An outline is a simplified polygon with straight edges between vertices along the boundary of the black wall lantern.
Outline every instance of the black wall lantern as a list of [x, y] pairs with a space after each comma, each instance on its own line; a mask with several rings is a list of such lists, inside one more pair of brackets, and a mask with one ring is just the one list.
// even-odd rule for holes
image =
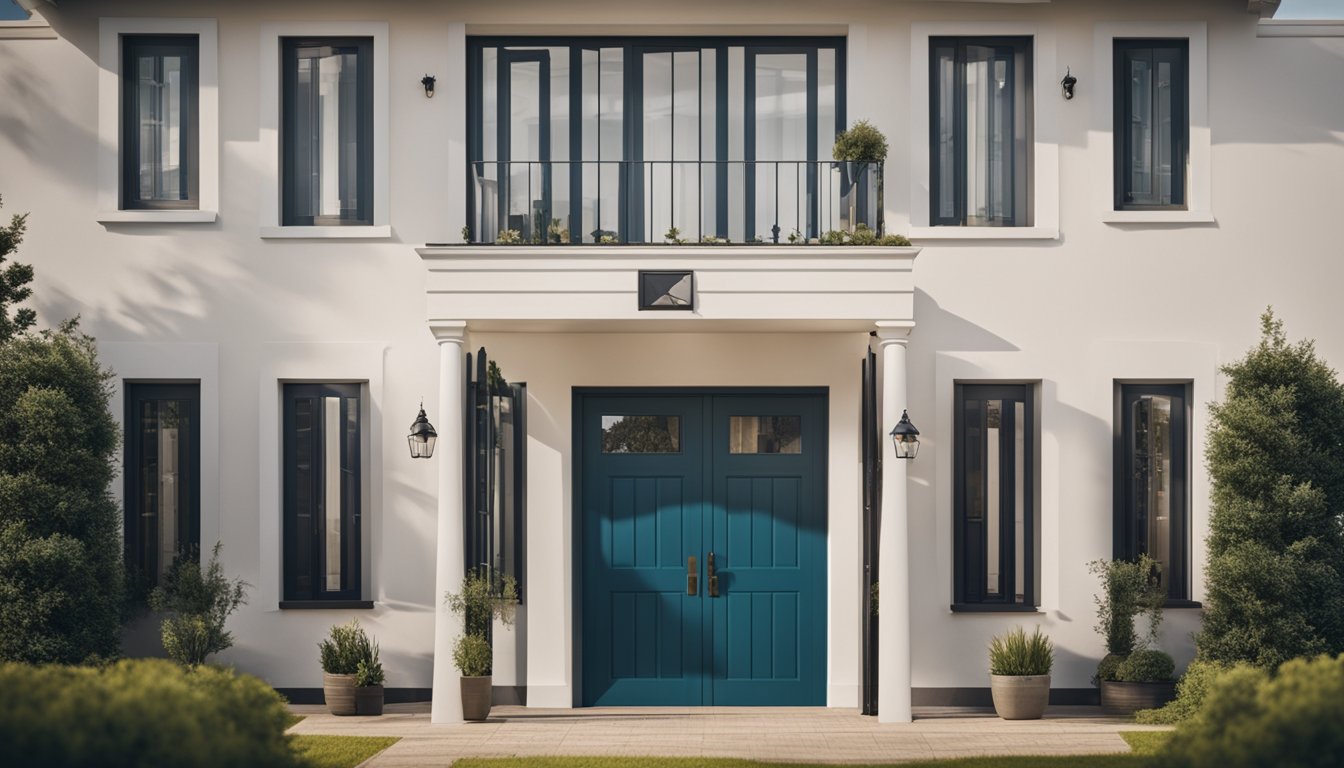
[[890, 433], [896, 453], [897, 458], [910, 460], [916, 457], [919, 446], [918, 430], [909, 419], [907, 411], [903, 409], [901, 418]]
[[1071, 69], [1066, 67], [1066, 74], [1061, 82], [1063, 96], [1065, 100], [1073, 100], [1075, 93], [1075, 87], [1078, 81], [1076, 77], [1071, 75]]
[[437, 432], [428, 420], [422, 402], [418, 415], [411, 427], [408, 442], [412, 458], [431, 458], [433, 453], [437, 437]]
[[436, 78], [432, 75], [426, 74], [420, 81], [423, 87], [427, 98], [432, 98], [434, 94], [436, 82]]

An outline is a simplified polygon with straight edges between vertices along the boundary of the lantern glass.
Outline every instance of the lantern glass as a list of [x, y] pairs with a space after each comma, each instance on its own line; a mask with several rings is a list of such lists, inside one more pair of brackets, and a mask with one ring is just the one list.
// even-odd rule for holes
[[919, 447], [918, 439], [913, 437], [898, 436], [894, 438], [894, 445], [897, 457], [903, 459], [913, 459], [916, 457]]
[[434, 436], [428, 436], [424, 434], [413, 434], [408, 437], [408, 442], [411, 454], [413, 458], [431, 458], [434, 450], [436, 439]]

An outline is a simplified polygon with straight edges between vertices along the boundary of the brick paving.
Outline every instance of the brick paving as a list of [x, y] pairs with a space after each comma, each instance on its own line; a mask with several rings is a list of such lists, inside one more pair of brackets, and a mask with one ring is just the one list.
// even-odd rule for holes
[[399, 768], [411, 766], [449, 766], [456, 758], [557, 755], [600, 756], [730, 757], [772, 761], [844, 763], [888, 763], [923, 759], [994, 755], [1053, 755], [1123, 753], [1130, 750], [1118, 733], [1127, 730], [1163, 730], [1103, 716], [1093, 707], [1052, 707], [1041, 721], [1002, 721], [986, 710], [917, 708], [915, 723], [902, 725], [882, 724], [849, 708], [642, 708], [535, 709], [496, 705], [488, 722], [446, 726], [431, 725], [428, 704], [389, 705], [382, 717], [334, 717], [321, 706], [293, 706], [292, 710], [307, 717], [290, 732], [312, 734], [399, 736], [402, 740], [365, 764], [371, 768]]

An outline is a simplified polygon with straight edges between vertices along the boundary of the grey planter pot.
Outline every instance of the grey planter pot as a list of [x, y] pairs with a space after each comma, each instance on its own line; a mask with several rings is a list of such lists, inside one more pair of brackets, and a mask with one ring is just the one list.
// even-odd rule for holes
[[384, 706], [384, 685], [374, 685], [376, 686], [355, 687], [355, 706], [357, 715], [366, 716], [382, 716]]
[[492, 676], [462, 676], [460, 680], [461, 695], [464, 720], [478, 722], [487, 720], [491, 707], [492, 685]]
[[323, 672], [323, 682], [324, 700], [332, 715], [356, 715], [355, 680], [355, 674], [332, 674]]
[[1103, 713], [1111, 715], [1130, 715], [1139, 710], [1160, 707], [1174, 699], [1176, 682], [1122, 682], [1101, 680], [1100, 685], [1100, 702]]
[[1004, 720], [1027, 720], [1038, 719], [1042, 717], [1048, 703], [1051, 679], [1049, 675], [1025, 676], [1009, 676], [991, 675], [991, 693], [996, 713]]

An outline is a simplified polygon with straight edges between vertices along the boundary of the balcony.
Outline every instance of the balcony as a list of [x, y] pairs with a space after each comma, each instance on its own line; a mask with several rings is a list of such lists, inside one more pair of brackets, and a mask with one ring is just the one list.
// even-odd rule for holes
[[882, 165], [820, 161], [780, 160], [701, 161], [697, 160], [607, 160], [547, 161], [472, 161], [472, 191], [469, 216], [472, 242], [539, 245], [616, 244], [797, 244], [824, 241], [827, 232], [851, 231], [861, 224], [882, 234], [881, 191]]

